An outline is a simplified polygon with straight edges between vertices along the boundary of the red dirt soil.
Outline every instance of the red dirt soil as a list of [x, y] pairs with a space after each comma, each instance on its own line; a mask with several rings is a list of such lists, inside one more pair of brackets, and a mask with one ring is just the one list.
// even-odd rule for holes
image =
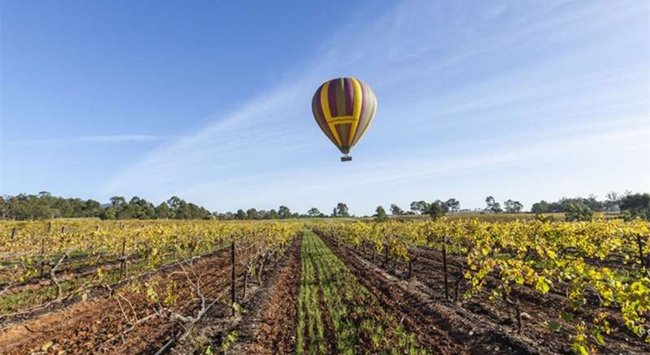
[[[46, 349], [50, 352], [65, 350], [67, 354], [86, 354], [91, 352], [118, 353], [147, 353], [155, 351], [174, 330], [174, 324], [164, 317], [155, 315], [151, 305], [147, 300], [145, 292], [135, 293], [128, 290], [117, 291], [130, 301], [123, 300], [119, 302], [117, 297], [95, 299], [87, 302], [80, 302], [58, 312], [52, 312], [4, 330], [0, 334], [0, 347], [2, 354], [22, 354]], [[213, 257], [200, 260], [194, 264], [194, 270], [201, 280], [202, 290], [206, 297], [215, 297], [226, 289], [229, 282], [230, 261], [227, 253], [223, 252]], [[174, 311], [184, 314], [191, 314], [199, 306], [194, 302], [182, 302], [194, 299], [194, 288], [189, 285], [185, 274], [174, 270], [154, 279], [159, 282], [159, 289], [163, 290], [169, 285], [175, 283], [179, 286], [176, 292], [179, 301]], [[144, 321], [129, 329], [136, 318]], [[126, 319], [120, 308], [124, 309], [130, 320]], [[133, 309], [127, 304], [131, 302]]]
[[544, 354], [553, 352], [542, 344], [520, 336], [499, 325], [488, 322], [480, 317], [460, 308], [451, 302], [432, 299], [423, 287], [416, 282], [400, 280], [341, 245], [337, 245], [334, 241], [321, 235], [323, 239], [336, 255], [341, 258], [357, 277], [362, 284], [374, 295], [385, 308], [395, 312], [398, 319], [402, 319], [406, 329], [414, 333], [419, 341], [439, 353], [451, 354], [468, 353], [497, 353]]
[[[560, 318], [561, 313], [572, 314], [575, 318], [580, 319], [589, 324], [598, 311], [598, 300], [594, 295], [584, 308], [573, 311], [565, 295], [555, 290], [543, 295], [527, 287], [518, 287], [513, 290], [513, 295], [520, 303], [521, 310], [529, 316], [523, 321], [522, 334], [535, 342], [542, 343], [554, 352], [570, 353], [568, 334], [564, 331], [554, 332], [545, 325], [546, 321]], [[622, 318], [614, 311], [608, 319], [612, 327], [612, 331], [609, 335], [603, 334], [605, 341], [605, 347], [595, 343], [591, 344], [601, 352], [630, 353], [650, 353], [650, 345], [646, 344], [627, 329]], [[444, 278], [442, 258], [441, 253], [432, 250], [418, 249], [420, 256], [413, 265], [413, 275], [431, 289], [430, 295], [436, 299], [444, 300]], [[464, 309], [482, 317], [490, 322], [505, 326], [510, 330], [516, 329], [516, 321], [512, 309], [507, 307], [501, 302], [489, 302], [487, 290], [470, 299], [457, 303]], [[459, 256], [448, 257], [450, 294], [453, 298], [456, 281], [460, 281], [459, 295], [469, 288], [460, 276], [459, 267], [465, 261]], [[486, 284], [486, 290], [494, 287], [499, 283], [494, 275], [489, 275]], [[405, 263], [402, 268], [407, 269]], [[395, 274], [401, 274], [396, 270]]]
[[270, 281], [271, 286], [266, 290], [262, 292], [259, 299], [253, 301], [252, 311], [243, 318], [242, 325], [237, 328], [240, 333], [239, 342], [231, 352], [237, 354], [282, 354], [295, 353], [296, 337], [298, 293], [301, 275], [301, 236], [294, 241], [284, 262]]

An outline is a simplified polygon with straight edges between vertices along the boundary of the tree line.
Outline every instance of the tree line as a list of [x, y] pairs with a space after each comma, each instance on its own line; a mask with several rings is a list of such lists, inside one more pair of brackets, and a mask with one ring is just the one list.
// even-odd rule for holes
[[186, 201], [175, 196], [157, 205], [136, 196], [127, 201], [123, 196], [112, 196], [109, 203], [103, 204], [91, 199], [85, 200], [78, 198], [66, 198], [54, 196], [48, 192], [44, 191], [35, 195], [21, 194], [14, 196], [0, 196], [0, 219], [25, 220], [32, 220], [56, 218], [98, 218], [110, 220], [115, 219], [204, 219], [212, 217], [212, 213], [205, 208]]
[[622, 194], [614, 192], [607, 193], [605, 200], [599, 201], [596, 196], [592, 195], [586, 198], [579, 197], [575, 198], [563, 198], [555, 202], [548, 202], [543, 200], [532, 205], [531, 210], [534, 214], [555, 213], [565, 213], [566, 220], [591, 220], [594, 212], [621, 212], [625, 219], [630, 219], [638, 217], [646, 220], [650, 220], [650, 194], [646, 193], [632, 193], [628, 191]]
[[[0, 196], [0, 219], [27, 220], [58, 218], [74, 218], [85, 217], [109, 220], [116, 219], [212, 219], [235, 220], [254, 220], [300, 218], [326, 218], [353, 217], [346, 203], [340, 202], [333, 208], [331, 214], [325, 214], [315, 207], [311, 208], [304, 214], [291, 211], [289, 207], [282, 205], [278, 209], [258, 210], [254, 208], [240, 209], [235, 212], [212, 212], [203, 207], [175, 196], [157, 205], [139, 197], [135, 196], [128, 200], [121, 196], [113, 196], [106, 204], [90, 199], [56, 197], [44, 191], [35, 195], [21, 194], [14, 196]], [[566, 220], [590, 220], [595, 212], [621, 212], [625, 218], [639, 217], [650, 221], [650, 193], [627, 193], [620, 195], [613, 192], [606, 195], [606, 199], [601, 201], [595, 196], [571, 198], [563, 198], [555, 202], [540, 201], [532, 205], [531, 212], [540, 215], [551, 213], [565, 213]], [[410, 202], [409, 210], [405, 210], [396, 204], [391, 204], [389, 209], [392, 216], [427, 215], [435, 219], [450, 213], [462, 212], [460, 202], [454, 198], [429, 202], [423, 200]], [[485, 200], [486, 207], [479, 211], [486, 213], [522, 213], [524, 206], [518, 201], [510, 199], [503, 201], [503, 205], [492, 196], [487, 196]], [[381, 220], [389, 218], [384, 206], [378, 206], [374, 215], [375, 219]]]
[[[641, 218], [650, 221], [650, 193], [632, 193], [628, 191], [621, 195], [614, 192], [607, 193], [605, 200], [600, 201], [593, 194], [586, 198], [581, 197], [571, 198], [563, 198], [556, 202], [541, 201], [532, 205], [531, 212], [543, 219], [543, 214], [556, 213], [564, 213], [566, 221], [586, 221], [592, 219], [594, 212], [620, 212], [625, 219]], [[445, 215], [450, 212], [460, 212], [460, 202], [453, 198], [446, 201], [436, 200], [432, 202], [420, 201], [413, 201], [410, 205], [410, 211], [405, 211], [395, 204], [390, 205], [391, 214], [395, 216], [410, 215], [428, 215], [435, 219]], [[486, 207], [479, 211], [486, 213], [522, 213], [524, 205], [520, 202], [510, 199], [503, 202], [503, 207], [492, 195], [485, 198]], [[378, 206], [374, 217], [378, 220], [386, 220], [388, 216], [383, 206]]]

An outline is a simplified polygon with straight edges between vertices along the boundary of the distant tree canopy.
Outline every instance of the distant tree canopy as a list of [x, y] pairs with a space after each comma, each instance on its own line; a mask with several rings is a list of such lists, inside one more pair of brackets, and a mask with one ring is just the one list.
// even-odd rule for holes
[[411, 211], [416, 213], [419, 214], [425, 214], [428, 207], [428, 203], [425, 201], [421, 200], [419, 201], [415, 201], [411, 202], [410, 207]]
[[312, 217], [325, 217], [325, 216], [318, 208], [312, 207], [314, 208], [310, 208], [307, 212], [307, 216]]
[[496, 201], [494, 197], [492, 196], [487, 196], [485, 200], [487, 206], [485, 210], [489, 212], [498, 213], [502, 212], [502, 209], [500, 203]]
[[623, 205], [623, 201], [629, 201], [641, 198], [648, 193], [642, 194], [638, 193], [634, 194], [628, 191], [621, 195], [615, 192], [606, 193], [606, 199], [600, 202], [595, 195], [590, 195], [587, 197], [563, 198], [555, 202], [548, 202], [544, 200], [533, 204], [530, 211], [537, 214], [546, 213], [564, 213], [568, 212], [570, 208], [575, 210], [575, 206], [584, 205], [594, 212], [613, 212], [624, 211]]
[[449, 211], [449, 207], [448, 206], [445, 202], [438, 200], [437, 200], [432, 203], [428, 204], [427, 205], [427, 209], [426, 207], [425, 213], [432, 217], [434, 219], [436, 219], [443, 216]]
[[405, 211], [396, 204], [391, 204], [390, 209], [392, 215], [396, 216], [400, 216], [405, 214]]
[[334, 209], [332, 215], [332, 217], [350, 217], [348, 206], [344, 203], [340, 201]]
[[565, 214], [565, 221], [591, 221], [593, 217], [593, 211], [585, 204], [581, 202], [571, 202], [567, 204]]
[[[92, 199], [68, 198], [52, 196], [49, 192], [43, 191], [35, 195], [21, 194], [14, 196], [0, 196], [0, 219], [27, 220], [58, 218], [79, 218], [89, 217], [109, 220], [116, 219], [209, 219], [214, 218], [226, 220], [236, 219], [243, 220], [253, 220], [327, 217], [318, 208], [312, 207], [304, 214], [294, 213], [286, 206], [281, 206], [277, 209], [261, 210], [254, 208], [240, 209], [235, 212], [213, 213], [203, 207], [174, 196], [156, 206], [145, 199], [135, 196], [128, 200], [121, 196], [114, 196], [109, 199], [109, 203], [103, 204]], [[538, 214], [555, 213], [565, 213], [566, 220], [590, 220], [595, 212], [620, 211], [625, 219], [640, 218], [650, 220], [650, 194], [627, 192], [621, 195], [612, 192], [607, 194], [606, 199], [600, 202], [596, 196], [569, 198], [563, 198], [555, 202], [540, 201], [532, 205], [531, 212]], [[428, 215], [435, 219], [448, 213], [460, 211], [460, 202], [453, 198], [444, 201], [438, 200], [430, 203], [423, 200], [410, 202], [410, 211], [405, 211], [396, 204], [391, 204], [390, 213], [394, 216], [415, 214]], [[517, 213], [522, 212], [523, 206], [520, 202], [510, 199], [503, 202], [503, 208], [491, 195], [485, 199], [487, 212], [500, 212]], [[351, 217], [347, 204], [340, 202], [333, 208], [331, 217]], [[380, 205], [383, 214], [376, 210], [375, 217], [386, 215], [386, 210]]]
[[531, 212], [536, 213], [555, 213], [566, 212], [571, 204], [581, 204], [586, 206], [593, 211], [600, 212], [605, 211], [605, 203], [597, 200], [595, 196], [592, 195], [587, 198], [578, 197], [574, 198], [563, 198], [556, 202], [548, 202], [544, 200], [541, 201], [532, 205]]
[[384, 221], [388, 219], [388, 215], [387, 215], [386, 211], [383, 206], [378, 206], [376, 209], [374, 217], [376, 221]]
[[451, 210], [456, 211], [460, 210], [460, 204], [457, 200], [452, 198], [444, 202], [440, 200], [436, 200], [430, 203], [422, 200], [416, 201], [411, 202], [410, 207], [411, 211], [407, 214], [415, 214], [428, 215], [435, 219], [443, 216]]
[[456, 212], [460, 211], [460, 202], [457, 200], [453, 198], [449, 198], [445, 203], [450, 211], [452, 212]]
[[505, 200], [504, 205], [505, 211], [509, 213], [518, 213], [522, 211], [523, 207], [523, 205], [518, 201], [514, 201], [510, 199], [506, 201]]
[[155, 207], [153, 204], [144, 199], [134, 196], [128, 202], [123, 196], [115, 196], [110, 198], [110, 203], [102, 206], [98, 201], [75, 198], [54, 197], [48, 192], [43, 191], [36, 195], [21, 194], [14, 196], [6, 196], [0, 197], [0, 218], [4, 219], [25, 220], [60, 218], [94, 217], [104, 219], [205, 219], [213, 217], [212, 213], [206, 209], [193, 203], [189, 203], [175, 196]]
[[291, 217], [291, 213], [290, 209], [286, 206], [280, 206], [278, 209], [278, 217], [282, 219], [290, 218]]
[[623, 213], [626, 219], [637, 218], [635, 217], [641, 218], [646, 220], [650, 220], [650, 194], [646, 193], [642, 194], [629, 194], [620, 199], [620, 203], [619, 205], [620, 209]]

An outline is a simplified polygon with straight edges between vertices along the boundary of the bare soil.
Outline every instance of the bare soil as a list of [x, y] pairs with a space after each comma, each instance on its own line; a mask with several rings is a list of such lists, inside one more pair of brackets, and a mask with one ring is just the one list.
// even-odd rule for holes
[[277, 269], [277, 273], [270, 279], [270, 284], [248, 308], [252, 310], [249, 314], [245, 315], [241, 325], [236, 328], [240, 334], [238, 343], [232, 350], [232, 354], [282, 354], [295, 353], [296, 341], [297, 311], [299, 285], [301, 277], [301, 246], [302, 238], [298, 237], [290, 248], [284, 261]]
[[357, 277], [362, 284], [371, 291], [384, 307], [396, 313], [396, 317], [400, 318], [407, 329], [415, 334], [420, 342], [436, 353], [452, 354], [467, 353], [495, 353], [540, 354], [553, 353], [546, 346], [516, 334], [499, 325], [487, 321], [459, 307], [452, 302], [432, 298], [427, 291], [427, 287], [417, 282], [398, 279], [364, 258], [345, 246], [339, 245], [329, 238], [322, 236], [323, 239], [336, 255], [341, 258]]
[[[99, 298], [84, 302], [79, 302], [57, 312], [52, 312], [21, 323], [0, 332], [0, 352], [4, 354], [24, 354], [36, 351], [47, 352], [57, 352], [64, 349], [68, 354], [107, 353], [149, 353], [155, 351], [165, 339], [175, 332], [177, 325], [166, 317], [156, 313], [145, 291], [118, 290], [121, 297]], [[203, 294], [209, 298], [215, 298], [228, 286], [230, 261], [227, 253], [220, 253], [215, 256], [197, 261], [193, 267], [201, 281]], [[168, 286], [176, 284], [179, 302], [172, 307], [175, 312], [190, 316], [198, 307], [197, 302], [187, 301], [195, 299], [194, 290], [184, 273], [171, 270], [160, 277], [149, 280], [158, 282], [156, 290], [165, 290]]]
[[[528, 315], [523, 321], [522, 334], [537, 342], [542, 342], [553, 351], [561, 353], [571, 353], [567, 331], [553, 331], [545, 325], [546, 321], [559, 319], [562, 313], [568, 314], [589, 324], [599, 311], [604, 309], [598, 307], [599, 301], [595, 295], [588, 296], [586, 305], [575, 312], [571, 307], [566, 295], [559, 290], [554, 290], [544, 295], [527, 287], [518, 287], [513, 290], [513, 296], [520, 304], [520, 309]], [[604, 347], [593, 342], [592, 346], [602, 352], [631, 353], [650, 353], [650, 345], [645, 343], [627, 329], [621, 316], [611, 316], [607, 319], [613, 327], [610, 335], [604, 334], [605, 342]], [[457, 303], [463, 308], [481, 316], [492, 322], [515, 329], [516, 322], [513, 310], [502, 302], [489, 302], [487, 292]], [[418, 259], [413, 267], [415, 276], [433, 290], [433, 295], [444, 297], [444, 274], [441, 253], [429, 250], [419, 250], [422, 257]], [[457, 256], [452, 256], [448, 261], [450, 286], [459, 283], [459, 294], [465, 292], [468, 288], [458, 270], [463, 261]], [[494, 275], [490, 275], [487, 280], [487, 289], [495, 287], [498, 282]], [[613, 315], [618, 312], [608, 312]]]

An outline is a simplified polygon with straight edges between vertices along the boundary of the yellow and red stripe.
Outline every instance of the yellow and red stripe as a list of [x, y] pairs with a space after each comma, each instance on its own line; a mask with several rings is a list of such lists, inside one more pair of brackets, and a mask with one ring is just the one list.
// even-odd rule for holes
[[312, 102], [312, 111], [318, 125], [325, 134], [344, 154], [348, 154], [353, 146], [358, 142], [369, 126], [375, 114], [377, 102], [373, 91], [363, 82], [355, 78], [344, 77], [331, 80], [324, 83], [316, 90]]

